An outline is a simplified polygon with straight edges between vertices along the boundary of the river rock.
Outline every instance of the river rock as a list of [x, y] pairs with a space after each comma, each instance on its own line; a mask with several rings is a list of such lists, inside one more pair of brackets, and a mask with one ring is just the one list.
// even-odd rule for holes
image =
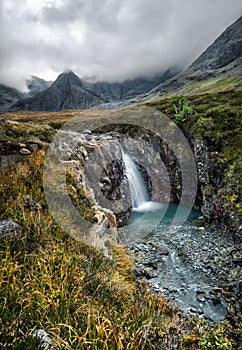
[[32, 337], [38, 339], [40, 343], [39, 345], [39, 349], [45, 350], [49, 350], [49, 349], [53, 350], [57, 350], [57, 346], [56, 348], [52, 339], [49, 334], [45, 331], [41, 329], [36, 329], [31, 333]]
[[18, 146], [21, 148], [26, 148], [26, 144], [24, 143], [20, 143], [22, 142], [18, 143]]
[[9, 240], [11, 239], [20, 238], [22, 234], [22, 230], [23, 230], [21, 226], [12, 220], [5, 219], [0, 221], [0, 239], [5, 239]]
[[19, 152], [20, 154], [25, 155], [30, 155], [31, 153], [31, 151], [29, 149], [25, 148], [21, 148]]
[[86, 130], [82, 131], [83, 134], [87, 134], [91, 135], [92, 133], [92, 131], [88, 129], [84, 129]]

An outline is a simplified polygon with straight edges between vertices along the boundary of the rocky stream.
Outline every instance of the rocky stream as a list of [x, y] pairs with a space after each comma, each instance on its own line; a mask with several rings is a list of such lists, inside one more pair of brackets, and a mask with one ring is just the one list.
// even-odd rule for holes
[[152, 291], [158, 295], [162, 294], [187, 314], [206, 318], [210, 323], [217, 322], [223, 319], [227, 316], [230, 303], [235, 300], [232, 294], [225, 290], [226, 282], [233, 266], [232, 258], [233, 250], [233, 242], [208, 231], [203, 226], [202, 217], [198, 217], [199, 213], [193, 212], [185, 223], [179, 227], [179, 223], [171, 223], [174, 204], [171, 209], [168, 208], [168, 213], [159, 225], [149, 235], [138, 242], [131, 243], [128, 248], [135, 261], [135, 273], [140, 279], [144, 278], [148, 283]]

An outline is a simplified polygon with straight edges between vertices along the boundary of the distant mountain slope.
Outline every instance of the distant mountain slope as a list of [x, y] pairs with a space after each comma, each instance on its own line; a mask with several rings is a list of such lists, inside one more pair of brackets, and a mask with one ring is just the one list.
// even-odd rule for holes
[[13, 104], [24, 97], [24, 94], [13, 88], [5, 86], [6, 85], [0, 84], [0, 111], [3, 111], [7, 109]]
[[160, 95], [168, 93], [172, 94], [176, 93], [195, 93], [213, 91], [227, 90], [231, 88], [241, 88], [242, 84], [241, 76], [242, 68], [242, 16], [225, 30], [190, 66], [185, 70], [174, 77], [159, 85], [152, 90], [153, 94], [159, 93]]
[[56, 111], [66, 109], [74, 109], [89, 108], [103, 102], [100, 98], [87, 90], [88, 85], [77, 77], [72, 71], [67, 73], [62, 73], [57, 79], [50, 87], [38, 94], [32, 97], [23, 99], [14, 104], [10, 109], [11, 111], [21, 110], [44, 111]]
[[172, 68], [167, 70], [163, 74], [158, 75], [151, 79], [139, 78], [131, 80], [127, 80], [121, 83], [110, 83], [100, 82], [92, 84], [92, 88], [105, 102], [122, 101], [130, 99], [142, 94], [149, 92], [154, 87], [172, 77], [178, 73], [178, 68]]
[[78, 109], [85, 109], [114, 101], [121, 101], [132, 98], [140, 94], [146, 93], [162, 81], [164, 81], [177, 73], [177, 69], [170, 69], [152, 79], [137, 79], [124, 81], [123, 83], [114, 83], [102, 82], [90, 83], [81, 79], [74, 73], [70, 71], [59, 75], [55, 82], [50, 85], [47, 89], [29, 98], [25, 98], [12, 105], [10, 109], [12, 111], [21, 110], [44, 111], [52, 111]]
[[208, 47], [192, 64], [189, 68], [195, 71], [199, 70], [203, 71], [206, 70], [212, 70], [224, 67], [241, 57], [242, 53], [242, 16], [230, 26], [215, 40], [213, 44]]
[[53, 82], [51, 81], [45, 81], [45, 80], [40, 78], [36, 76], [31, 76], [31, 78], [27, 79], [26, 84], [29, 91], [28, 90], [28, 94], [30, 97], [35, 95], [41, 92], [49, 87]]

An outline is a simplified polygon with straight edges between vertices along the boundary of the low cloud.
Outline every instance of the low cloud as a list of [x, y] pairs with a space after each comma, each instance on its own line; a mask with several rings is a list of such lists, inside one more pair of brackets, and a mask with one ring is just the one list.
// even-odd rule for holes
[[66, 69], [73, 70], [82, 77], [95, 76], [97, 80], [122, 80], [145, 74], [154, 74], [173, 66], [185, 67], [191, 63], [224, 29], [239, 17], [242, 9], [241, 0], [182, 0], [153, 0], [149, 1], [145, 0], [102, 0], [45, 0], [40, 2], [36, 0], [25, 0], [25, 4], [11, 0], [3, 0], [0, 6], [0, 82], [23, 90], [26, 78], [33, 73], [48, 80], [55, 79], [57, 75]]

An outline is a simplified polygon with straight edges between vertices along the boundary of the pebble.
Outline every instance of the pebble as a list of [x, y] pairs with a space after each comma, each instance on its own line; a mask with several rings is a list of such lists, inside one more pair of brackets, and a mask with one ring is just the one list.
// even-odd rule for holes
[[92, 131], [88, 129], [84, 129], [86, 130], [82, 131], [82, 134], [90, 134], [88, 135], [92, 134]]
[[26, 146], [26, 144], [24, 143], [18, 143], [18, 146], [21, 148], [25, 148]]
[[11, 220], [5, 219], [4, 220], [0, 220], [0, 239], [7, 239], [7, 240], [16, 238], [20, 238], [22, 234], [23, 228], [17, 223]]
[[53, 350], [58, 348], [55, 346], [53, 341], [49, 335], [45, 330], [40, 329], [36, 329], [31, 333], [32, 337], [38, 339], [40, 342], [40, 348], [44, 350], [48, 350], [51, 349]]
[[29, 149], [25, 148], [21, 148], [19, 152], [20, 154], [25, 155], [30, 155], [31, 153], [31, 151]]

